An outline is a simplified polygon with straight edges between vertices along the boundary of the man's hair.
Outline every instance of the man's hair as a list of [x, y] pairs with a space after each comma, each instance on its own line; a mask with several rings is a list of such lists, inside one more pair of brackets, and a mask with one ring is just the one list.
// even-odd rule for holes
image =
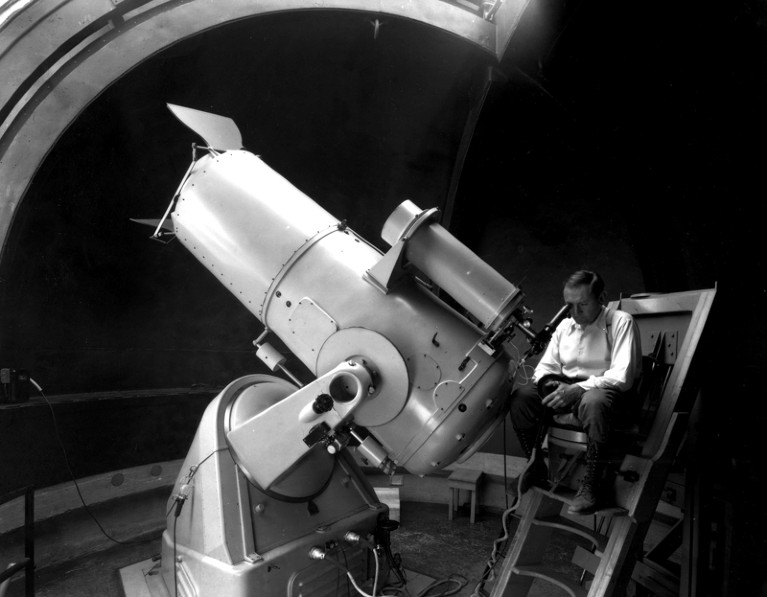
[[599, 299], [604, 291], [605, 285], [603, 280], [600, 275], [595, 272], [587, 270], [578, 270], [569, 277], [564, 283], [564, 287], [574, 287], [584, 285], [589, 287], [589, 290], [592, 296]]

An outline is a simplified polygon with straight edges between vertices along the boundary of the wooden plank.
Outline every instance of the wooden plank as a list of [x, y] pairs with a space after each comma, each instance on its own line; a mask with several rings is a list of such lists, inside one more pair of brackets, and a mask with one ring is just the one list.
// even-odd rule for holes
[[644, 562], [640, 561], [635, 564], [632, 576], [632, 580], [649, 590], [657, 597], [679, 597], [679, 578], [673, 576], [665, 571], [649, 565]]
[[548, 567], [541, 565], [521, 566], [514, 568], [514, 573], [519, 575], [530, 576], [544, 581], [559, 587], [572, 597], [586, 597], [587, 593], [585, 589], [578, 584], [578, 582], [560, 573], [554, 572]]
[[624, 569], [629, 559], [634, 557], [634, 548], [637, 542], [642, 540], [644, 536], [636, 522], [628, 517], [620, 517], [615, 519], [609, 540], [594, 576], [588, 595], [592, 597], [617, 594], [616, 591], [625, 580], [625, 573]]
[[589, 551], [581, 546], [576, 546], [573, 555], [571, 559], [572, 563], [593, 575], [597, 570], [601, 560], [600, 556], [593, 552]]
[[562, 511], [563, 504], [560, 500], [554, 499], [538, 491], [529, 491], [523, 497], [521, 504], [520, 521], [507, 555], [503, 562], [500, 572], [492, 588], [491, 597], [509, 597], [519, 595], [527, 595], [533, 580], [532, 575], [519, 575], [516, 570], [523, 566], [538, 566], [553, 534], [553, 528], [549, 527], [533, 526], [532, 521], [536, 516], [543, 517], [558, 515]]
[[577, 535], [591, 542], [597, 551], [603, 551], [607, 541], [607, 537], [595, 531], [593, 531], [562, 516], [541, 517], [537, 518], [532, 521], [533, 525], [549, 526], [556, 529]]
[[685, 391], [689, 392], [693, 381], [688, 376], [714, 300], [715, 290], [699, 291], [699, 298], [692, 313], [692, 317], [681, 345], [676, 363], [673, 368], [670, 378], [667, 384], [647, 441], [645, 445], [643, 454], [650, 457], [660, 449], [659, 444], [674, 412], [678, 410], [680, 406], [679, 401]]

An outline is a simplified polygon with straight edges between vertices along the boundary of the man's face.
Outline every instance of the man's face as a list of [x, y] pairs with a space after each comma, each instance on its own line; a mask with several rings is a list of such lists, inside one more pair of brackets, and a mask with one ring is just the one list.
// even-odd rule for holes
[[587, 285], [579, 285], [572, 287], [565, 287], [563, 293], [565, 303], [570, 306], [570, 314], [578, 325], [585, 326], [595, 321], [599, 314], [601, 309], [601, 305], [598, 298], [591, 294]]

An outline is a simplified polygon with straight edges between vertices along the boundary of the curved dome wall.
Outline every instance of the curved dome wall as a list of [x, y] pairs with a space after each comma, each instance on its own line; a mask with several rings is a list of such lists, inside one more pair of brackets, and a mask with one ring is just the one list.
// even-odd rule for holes
[[529, 0], [509, 1], [491, 22], [478, 14], [481, 10], [471, 11], [440, 0], [398, 1], [328, 0], [320, 2], [309, 0], [220, 0], [176, 1], [115, 0], [111, 2], [88, 0], [38, 0], [32, 3], [19, 0], [7, 4], [0, 23], [0, 68], [4, 83], [0, 92], [0, 178], [5, 183], [0, 205], [0, 239], [4, 240], [15, 210], [43, 157], [70, 123], [107, 87], [143, 61], [181, 41], [205, 31], [250, 17], [278, 12], [325, 9], [360, 12], [368, 20], [376, 19], [375, 32], [377, 37], [380, 23], [390, 17], [404, 18], [435, 27], [465, 40], [490, 53], [503, 52]]
[[[252, 318], [175, 245], [162, 246], [147, 240], [147, 231], [128, 219], [159, 217], [191, 160], [190, 143], [197, 140], [165, 107], [166, 101], [232, 116], [242, 130], [246, 146], [332, 212], [375, 243], [388, 212], [406, 197], [430, 205], [443, 206], [475, 87], [496, 59], [486, 42], [492, 26], [477, 16], [439, 1], [397, 5], [390, 13], [369, 13], [354, 9], [369, 3], [333, 3], [348, 10], [299, 10], [315, 3], [304, 2], [66, 2], [54, 4], [39, 0], [3, 25], [0, 69], [14, 85], [2, 86], [3, 118], [0, 133], [0, 233], [5, 244], [0, 263], [0, 365], [27, 369], [48, 391], [65, 392], [196, 384], [217, 385], [258, 367], [248, 344], [260, 331]], [[414, 5], [432, 8], [432, 14], [414, 12]], [[290, 4], [296, 11], [275, 10]]]

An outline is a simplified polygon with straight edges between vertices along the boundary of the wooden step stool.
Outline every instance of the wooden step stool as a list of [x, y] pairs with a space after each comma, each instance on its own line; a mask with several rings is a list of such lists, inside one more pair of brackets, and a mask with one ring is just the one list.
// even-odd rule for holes
[[448, 484], [450, 492], [449, 501], [449, 520], [453, 520], [454, 511], [457, 510], [459, 504], [460, 490], [464, 489], [469, 491], [471, 495], [470, 523], [475, 522], [479, 485], [483, 472], [471, 469], [459, 468], [454, 471], [448, 478]]

